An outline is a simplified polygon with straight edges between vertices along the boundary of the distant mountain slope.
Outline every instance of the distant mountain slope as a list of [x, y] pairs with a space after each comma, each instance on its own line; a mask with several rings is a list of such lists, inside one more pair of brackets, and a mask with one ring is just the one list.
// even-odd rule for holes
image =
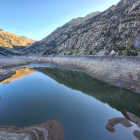
[[86, 20], [80, 24], [76, 22], [77, 23], [73, 25], [69, 24], [72, 22], [70, 22], [59, 28], [58, 28], [51, 34], [42, 40], [38, 42], [36, 42], [28, 48], [24, 50], [26, 55], [27, 54], [32, 53], [36, 54], [41, 53], [39, 54], [50, 55], [54, 54], [57, 55], [73, 55], [71, 54], [78, 55], [96, 55], [102, 50], [104, 50], [103, 54], [109, 54], [112, 49], [114, 49], [118, 54], [119, 55], [138, 55], [140, 47], [140, 0], [122, 0], [116, 5], [114, 5], [107, 10], [93, 17]]
[[88, 16], [82, 17], [80, 17], [72, 19], [69, 23], [68, 21], [68, 24], [73, 25], [78, 25], [84, 22], [84, 21], [89, 19], [99, 14], [101, 12], [97, 11], [99, 12], [91, 12], [93, 13], [86, 15]]
[[1, 29], [0, 30], [0, 46], [5, 47], [13, 48], [13, 46], [28, 46], [34, 43], [35, 41], [26, 37], [16, 35], [16, 34], [6, 32]]
[[72, 20], [61, 27], [57, 28], [53, 33], [42, 40], [34, 43], [35, 44], [31, 45], [32, 46], [24, 50], [26, 54], [35, 53], [35, 54], [38, 53], [36, 54], [40, 53], [40, 54], [47, 50], [48, 49], [46, 45], [45, 45], [47, 42], [48, 46], [48, 47], [52, 47], [54, 46], [53, 42], [56, 38], [57, 36], [61, 35], [74, 26], [78, 25], [84, 22], [84, 21], [89, 19], [99, 14], [100, 12], [99, 11], [95, 12], [94, 12], [90, 14], [89, 14], [85, 17], [80, 17], [73, 19]]

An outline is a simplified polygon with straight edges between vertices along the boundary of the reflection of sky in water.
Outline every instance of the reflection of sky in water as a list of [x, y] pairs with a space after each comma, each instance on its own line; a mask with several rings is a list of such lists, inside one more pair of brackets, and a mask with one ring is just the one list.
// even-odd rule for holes
[[[67, 140], [75, 139], [76, 140], [100, 140], [104, 139], [109, 140], [126, 140], [124, 139], [134, 140], [133, 131], [139, 129], [133, 122], [133, 127], [126, 128], [120, 124], [115, 126], [116, 132], [112, 133], [108, 132], [105, 128], [105, 126], [109, 119], [116, 117], [124, 117], [122, 113], [116, 110], [117, 106], [116, 104], [112, 107], [107, 104], [108, 102], [105, 100], [106, 103], [100, 102], [102, 101], [95, 99], [98, 97], [100, 100], [100, 94], [98, 95], [98, 91], [94, 90], [96, 88], [94, 84], [93, 86], [93, 96], [85, 94], [80, 91], [75, 90], [75, 88], [71, 89], [73, 86], [70, 88], [61, 83], [57, 82], [51, 78], [39, 72], [36, 72], [23, 78], [12, 82], [7, 84], [0, 84], [0, 90], [2, 97], [0, 101], [0, 125], [14, 125], [22, 127], [27, 126], [34, 124], [40, 124], [49, 120], [54, 119], [60, 122], [62, 125], [64, 133], [64, 139]], [[99, 82], [100, 89], [99, 93], [104, 92], [104, 87], [110, 89], [109, 85]], [[84, 73], [80, 73], [79, 76], [77, 71], [77, 81], [83, 82], [82, 79], [84, 76], [87, 78]], [[82, 84], [86, 84], [86, 81], [77, 85], [76, 81], [75, 81], [77, 88], [82, 90], [83, 88]], [[71, 77], [75, 79], [75, 72], [71, 72], [67, 71]], [[67, 77], [69, 75], [65, 75], [64, 71], [64, 77], [59, 77], [59, 80]], [[118, 102], [125, 102], [123, 99]], [[134, 108], [134, 112], [136, 110], [133, 105], [131, 108]], [[121, 92], [127, 92], [125, 91], [121, 89]], [[58, 75], [60, 71], [56, 71]], [[104, 99], [103, 95], [101, 99]], [[138, 95], [134, 95], [138, 97]], [[133, 98], [130, 99], [133, 100]]]

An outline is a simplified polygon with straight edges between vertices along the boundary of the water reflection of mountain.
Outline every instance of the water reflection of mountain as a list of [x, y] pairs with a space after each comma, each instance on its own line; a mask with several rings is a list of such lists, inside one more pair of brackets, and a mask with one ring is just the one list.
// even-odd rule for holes
[[13, 71], [17, 72], [9, 78], [4, 80], [5, 81], [0, 82], [2, 84], [9, 83], [15, 80], [20, 79], [26, 76], [27, 75], [31, 74], [35, 72], [35, 70], [27, 68], [20, 68], [13, 70]]
[[139, 117], [140, 117], [140, 95], [136, 93], [126, 90], [113, 86], [108, 85], [108, 84], [101, 81], [99, 81], [82, 72], [77, 71], [73, 70], [64, 69], [52, 68], [40, 68], [38, 70], [52, 78], [59, 83], [63, 84], [68, 87], [72, 89], [77, 90], [92, 96], [97, 99], [103, 102], [104, 103], [106, 103], [117, 110], [122, 112], [125, 116], [127, 116], [125, 112], [130, 112], [134, 114]]

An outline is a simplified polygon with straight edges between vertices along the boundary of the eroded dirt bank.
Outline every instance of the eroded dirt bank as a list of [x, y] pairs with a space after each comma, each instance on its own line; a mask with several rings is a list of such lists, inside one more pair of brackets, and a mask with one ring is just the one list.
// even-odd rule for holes
[[0, 57], [0, 67], [1, 69], [5, 69], [11, 67], [25, 65], [36, 62], [39, 63], [44, 62], [51, 63], [63, 66], [71, 66], [76, 67], [83, 70], [94, 78], [104, 81], [112, 85], [115, 85], [119, 87], [124, 87], [122, 88], [130, 89], [138, 93], [140, 93], [140, 57], [113, 57], [115, 58], [109, 57], [103, 57], [85, 56], [81, 56], [75, 57], [77, 56], [55, 57], [35, 57], [31, 56], [29, 57], [25, 56], [21, 56], [23, 57]]

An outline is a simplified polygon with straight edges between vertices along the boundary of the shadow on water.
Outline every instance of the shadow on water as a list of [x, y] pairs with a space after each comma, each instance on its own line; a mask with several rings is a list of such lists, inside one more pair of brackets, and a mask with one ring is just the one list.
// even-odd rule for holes
[[77, 90], [89, 95], [92, 96], [98, 100], [99, 100], [104, 103], [106, 103], [112, 107], [119, 111], [127, 118], [128, 118], [126, 112], [131, 112], [131, 113], [136, 115], [136, 116], [140, 117], [140, 112], [137, 110], [140, 110], [140, 95], [131, 91], [120, 88], [113, 86], [111, 86], [104, 82], [94, 79], [90, 76], [81, 71], [65, 69], [57, 68], [37, 68], [37, 70], [52, 78], [59, 83], [64, 85], [74, 90]]

